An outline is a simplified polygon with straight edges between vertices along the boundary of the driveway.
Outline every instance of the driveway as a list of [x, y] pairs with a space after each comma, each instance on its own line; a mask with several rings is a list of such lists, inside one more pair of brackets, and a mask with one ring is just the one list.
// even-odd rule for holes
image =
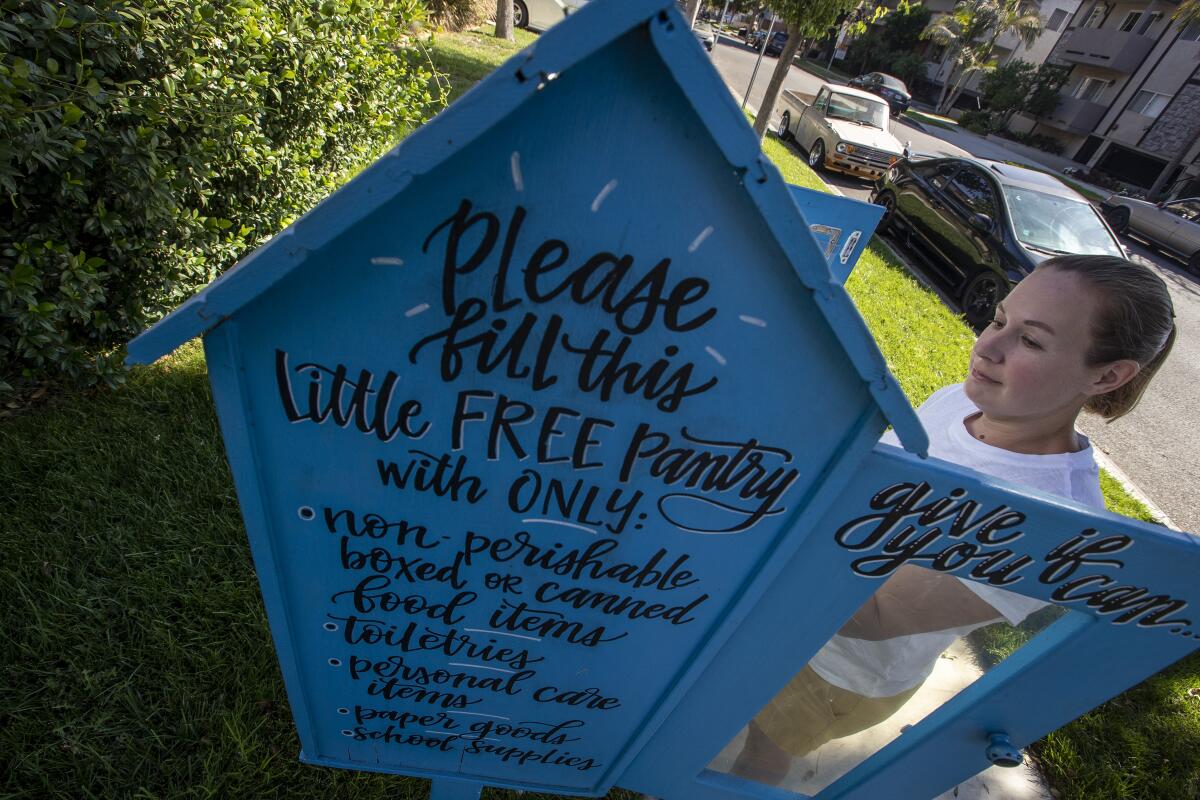
[[[1079, 427], [1114, 464], [1125, 479], [1179, 528], [1200, 534], [1200, 405], [1195, 400], [1200, 382], [1200, 279], [1190, 275], [1178, 263], [1135, 239], [1124, 239], [1134, 258], [1155, 270], [1167, 283], [1175, 306], [1178, 336], [1173, 352], [1136, 410], [1125, 418], [1109, 424], [1085, 414]], [[950, 131], [933, 126], [920, 127], [903, 118], [893, 122], [893, 133], [914, 151], [934, 155], [965, 155], [1030, 164], [1030, 157], [1006, 149], [1002, 144], [962, 131]], [[736, 39], [722, 37], [712, 53], [714, 64], [740, 103], [747, 91], [757, 54]], [[871, 184], [847, 176], [823, 173], [822, 178], [847, 196], [867, 202]], [[777, 59], [763, 57], [746, 106], [757, 113]], [[794, 66], [785, 81], [785, 88], [813, 96], [824, 80]], [[772, 117], [772, 128], [777, 127], [779, 110]], [[1045, 169], [1047, 165], [1039, 162], [1030, 165]], [[1050, 165], [1059, 162], [1049, 156]]]

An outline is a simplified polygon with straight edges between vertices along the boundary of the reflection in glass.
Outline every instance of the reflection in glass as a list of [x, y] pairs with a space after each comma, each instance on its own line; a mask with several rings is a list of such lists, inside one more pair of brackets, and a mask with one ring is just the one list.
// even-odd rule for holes
[[1019, 594], [908, 565], [900, 568], [758, 714], [713, 763], [710, 768], [806, 794], [817, 793], [894, 739], [905, 728], [918, 722], [1063, 613], [1061, 609]]

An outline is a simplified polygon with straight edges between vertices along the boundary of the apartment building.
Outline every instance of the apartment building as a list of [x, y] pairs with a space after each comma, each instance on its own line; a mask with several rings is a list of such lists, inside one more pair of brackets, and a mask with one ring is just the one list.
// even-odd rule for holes
[[1181, 165], [1170, 178], [1171, 194], [1200, 194], [1199, 168], [1193, 163], [1200, 152], [1200, 23], [1181, 26], [1170, 19], [1178, 4], [1161, 0], [1135, 0], [1131, 2], [1086, 1], [1077, 9], [1048, 58], [1072, 67], [1057, 110], [1033, 124], [1033, 130], [1061, 141], [1066, 156], [1135, 186], [1149, 188], [1181, 149], [1187, 148]]

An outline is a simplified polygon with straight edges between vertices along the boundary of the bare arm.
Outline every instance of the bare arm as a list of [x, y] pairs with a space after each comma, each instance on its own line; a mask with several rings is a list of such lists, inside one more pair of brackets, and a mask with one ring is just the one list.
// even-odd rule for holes
[[907, 635], [929, 632], [1002, 619], [1002, 615], [952, 575], [903, 564], [839, 631], [842, 636], [875, 641]]

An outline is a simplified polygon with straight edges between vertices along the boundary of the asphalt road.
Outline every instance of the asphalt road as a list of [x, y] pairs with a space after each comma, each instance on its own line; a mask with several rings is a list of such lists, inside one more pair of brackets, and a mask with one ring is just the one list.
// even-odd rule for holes
[[[1175, 305], [1178, 335], [1174, 350], [1135, 412], [1111, 424], [1086, 415], [1081, 420], [1081, 428], [1134, 486], [1180, 528], [1200, 534], [1200, 404], [1194, 402], [1200, 382], [1200, 279], [1188, 274], [1179, 263], [1135, 239], [1124, 240], [1136, 259], [1154, 268], [1166, 280]], [[923, 130], [903, 120], [893, 121], [893, 133], [914, 151], [934, 155], [972, 155], [1021, 162], [1027, 159], [991, 141], [965, 133], [938, 135], [941, 129], [932, 126]], [[739, 41], [723, 36], [711, 55], [715, 66], [739, 101], [745, 97], [758, 55]], [[763, 57], [746, 105], [753, 111], [758, 110], [777, 59]], [[870, 184], [848, 176], [824, 174], [822, 178], [848, 196], [867, 202]], [[792, 66], [784, 87], [805, 94], [815, 94], [823, 79]], [[779, 108], [772, 113], [771, 128], [778, 127]], [[919, 270], [912, 271], [927, 284]]]

